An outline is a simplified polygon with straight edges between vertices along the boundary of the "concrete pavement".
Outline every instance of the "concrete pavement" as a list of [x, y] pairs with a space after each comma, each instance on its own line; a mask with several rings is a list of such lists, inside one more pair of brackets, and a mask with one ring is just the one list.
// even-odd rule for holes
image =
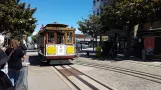
[[52, 66], [41, 66], [40, 60], [39, 59], [37, 55], [38, 54], [31, 52], [33, 53], [28, 52], [28, 54], [30, 57], [29, 56], [30, 65], [28, 69], [28, 90], [71, 90], [71, 88], [63, 81], [64, 80], [60, 78], [52, 68]]
[[[147, 79], [134, 76], [134, 74], [132, 75], [118, 72], [113, 70], [108, 69], [102, 69], [98, 68], [90, 67], [79, 65], [79, 61], [87, 63], [94, 63], [99, 65], [123, 68], [131, 70], [131, 71], [134, 70], [142, 72], [149, 73], [155, 75], [161, 76], [161, 66], [160, 68], [161, 62], [145, 62], [129, 60], [116, 61], [112, 60], [103, 60], [88, 58], [81, 57], [77, 58], [76, 64], [72, 66], [79, 70], [88, 75], [98, 79], [99, 80], [116, 88], [119, 90], [161, 90], [161, 84], [153, 81], [147, 80]], [[88, 68], [88, 70], [86, 69]]]
[[69, 86], [55, 73], [51, 67], [41, 67], [33, 66], [29, 66], [28, 80], [28, 84], [29, 88], [28, 90], [71, 90]]

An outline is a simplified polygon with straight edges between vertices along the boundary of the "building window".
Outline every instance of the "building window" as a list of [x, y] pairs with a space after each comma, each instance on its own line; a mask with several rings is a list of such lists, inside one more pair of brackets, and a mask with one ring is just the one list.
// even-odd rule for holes
[[94, 16], [95, 15], [95, 11], [93, 11]]
[[95, 0], [93, 1], [93, 5], [95, 5]]
[[97, 10], [97, 13], [99, 13], [99, 7]]
[[97, 15], [99, 15], [99, 12], [97, 12]]

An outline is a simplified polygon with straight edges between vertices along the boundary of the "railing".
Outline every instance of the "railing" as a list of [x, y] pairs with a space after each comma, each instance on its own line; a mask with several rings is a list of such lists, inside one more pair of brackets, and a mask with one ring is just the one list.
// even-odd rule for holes
[[18, 80], [16, 84], [16, 86], [15, 90], [28, 90], [28, 83], [27, 79], [28, 75], [28, 66], [23, 66], [21, 73]]
[[20, 75], [16, 83], [16, 86], [15, 90], [28, 90], [28, 83], [27, 79], [28, 75], [28, 67], [29, 63], [28, 62], [28, 57], [27, 60], [24, 60], [26, 61], [22, 63], [23, 67], [21, 71]]

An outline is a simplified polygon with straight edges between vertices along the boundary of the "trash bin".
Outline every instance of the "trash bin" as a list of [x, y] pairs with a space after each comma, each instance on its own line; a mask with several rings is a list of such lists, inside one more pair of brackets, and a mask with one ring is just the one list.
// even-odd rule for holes
[[142, 50], [142, 60], [146, 60], [146, 50]]
[[96, 55], [97, 59], [99, 57], [101, 57], [101, 50], [102, 50], [100, 46], [97, 46], [96, 49]]

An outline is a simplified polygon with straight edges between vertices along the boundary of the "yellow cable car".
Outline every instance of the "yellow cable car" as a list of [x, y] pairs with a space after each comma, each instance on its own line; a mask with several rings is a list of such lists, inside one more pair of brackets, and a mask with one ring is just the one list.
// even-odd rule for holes
[[76, 57], [75, 40], [75, 28], [68, 28], [67, 29], [68, 25], [62, 24], [47, 24], [46, 26], [39, 31], [38, 36], [38, 53], [41, 58], [42, 61], [45, 62], [50, 62], [50, 64], [61, 64], [72, 63], [70, 62], [74, 60], [72, 59]]

